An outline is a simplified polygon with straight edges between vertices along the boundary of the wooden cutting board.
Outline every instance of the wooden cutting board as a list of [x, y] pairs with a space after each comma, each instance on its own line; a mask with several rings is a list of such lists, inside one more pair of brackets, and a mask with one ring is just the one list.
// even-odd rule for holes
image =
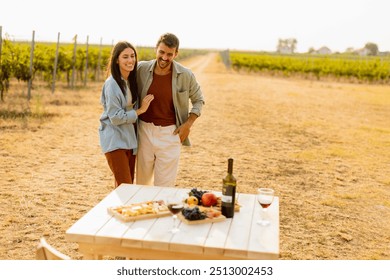
[[[240, 210], [241, 205], [240, 205], [236, 202], [234, 207], [234, 211], [237, 212], [241, 211]], [[221, 211], [221, 203], [219, 200], [217, 204], [215, 207], [217, 209], [220, 211]]]
[[190, 220], [186, 219], [181, 213], [176, 216], [181, 220], [181, 221], [187, 224], [192, 225], [200, 224], [211, 223], [220, 222], [226, 220], [226, 217], [222, 215], [218, 216], [220, 217], [211, 218], [207, 218], [200, 220]]
[[171, 215], [171, 214], [167, 207], [163, 201], [148, 201], [144, 202], [127, 205], [112, 207], [107, 208], [108, 213], [120, 220], [126, 222], [134, 221], [138, 220], [156, 218]]

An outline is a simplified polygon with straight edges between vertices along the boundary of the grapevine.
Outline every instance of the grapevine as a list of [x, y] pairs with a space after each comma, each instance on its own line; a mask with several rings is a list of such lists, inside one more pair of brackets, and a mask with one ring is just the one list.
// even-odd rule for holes
[[[1, 57], [0, 72], [0, 84], [1, 100], [3, 100], [3, 93], [8, 90], [11, 78], [14, 78], [20, 81], [28, 81], [37, 78], [46, 82], [48, 86], [51, 86], [53, 77], [54, 63], [57, 45], [54, 43], [42, 43], [36, 42], [34, 52], [32, 77], [30, 73], [30, 43], [24, 42], [14, 42], [6, 38], [3, 41]], [[60, 44], [58, 55], [58, 59], [56, 73], [56, 80], [66, 82], [70, 87], [73, 68], [75, 65], [76, 75], [77, 81], [84, 81], [86, 62], [86, 45], [80, 45], [77, 47], [75, 64], [73, 61], [73, 44]], [[112, 46], [108, 45], [101, 46], [97, 45], [88, 45], [88, 80], [93, 81], [104, 81], [106, 69], [111, 52]], [[137, 47], [138, 56], [138, 60], [149, 60], [155, 58], [155, 50], [151, 47]], [[180, 59], [197, 54], [202, 54], [206, 51], [201, 51], [186, 49], [180, 51]]]
[[323, 56], [315, 55], [284, 55], [268, 53], [256, 53], [230, 52], [230, 58], [233, 68], [237, 70], [244, 69], [255, 72], [264, 71], [268, 71], [272, 73], [281, 73], [286, 76], [293, 74], [301, 74], [315, 77], [319, 79], [322, 77], [329, 77], [353, 79], [366, 82], [379, 82], [390, 83], [390, 56], [377, 57], [369, 56], [363, 58], [358, 56], [334, 55]]

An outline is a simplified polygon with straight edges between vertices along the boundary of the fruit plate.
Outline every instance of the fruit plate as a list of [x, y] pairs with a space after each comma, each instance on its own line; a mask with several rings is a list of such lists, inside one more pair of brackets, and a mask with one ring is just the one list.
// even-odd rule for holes
[[[200, 190], [196, 188], [192, 188], [190, 192], [188, 194], [188, 198], [185, 199], [184, 202], [191, 206], [191, 205], [195, 205], [197, 204], [192, 204], [199, 202], [197, 205], [203, 207], [210, 207], [205, 205], [202, 202], [202, 198], [203, 194], [208, 193], [213, 193], [212, 191]], [[221, 211], [221, 207], [222, 203], [221, 196], [214, 194], [215, 196], [215, 204], [213, 207], [218, 210]], [[241, 205], [239, 205], [236, 200], [235, 204], [234, 209], [235, 212], [239, 212], [240, 210]], [[196, 197], [195, 201], [194, 202], [194, 197]], [[190, 201], [191, 203], [187, 203]]]
[[[195, 224], [213, 223], [223, 221], [227, 218], [223, 215], [222, 215], [220, 211], [214, 207], [192, 206], [190, 206], [185, 208], [178, 214], [178, 218], [183, 222], [190, 225]], [[202, 216], [205, 218], [201, 219], [191, 220], [186, 218], [186, 216], [192, 216], [192, 217], [196, 216], [197, 217]]]
[[200, 220], [189, 220], [185, 218], [182, 214], [183, 213], [180, 213], [177, 215], [180, 220], [185, 223], [191, 225], [200, 224], [211, 223], [220, 222], [226, 220], [226, 217], [222, 215], [221, 215], [218, 217], [211, 218], [207, 218]]
[[127, 222], [144, 219], [148, 219], [171, 215], [170, 212], [166, 204], [162, 200], [148, 201], [126, 205], [118, 206], [114, 207], [110, 207], [107, 209], [108, 213], [112, 215], [122, 221]]

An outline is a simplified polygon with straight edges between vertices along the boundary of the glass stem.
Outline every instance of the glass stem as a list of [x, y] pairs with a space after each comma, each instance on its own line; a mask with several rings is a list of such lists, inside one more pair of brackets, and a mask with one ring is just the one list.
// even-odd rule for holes
[[262, 217], [263, 215], [262, 219], [265, 220], [266, 220], [267, 209], [265, 208], [264, 207], [262, 213], [263, 211], [263, 214]]
[[176, 229], [176, 222], [177, 216], [175, 215], [173, 215], [173, 229]]

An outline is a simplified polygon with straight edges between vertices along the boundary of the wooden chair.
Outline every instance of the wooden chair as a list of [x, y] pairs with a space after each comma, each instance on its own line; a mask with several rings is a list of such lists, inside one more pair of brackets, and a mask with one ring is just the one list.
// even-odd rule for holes
[[72, 259], [68, 256], [60, 252], [46, 242], [45, 238], [42, 237], [37, 247], [36, 254], [36, 259], [39, 260], [69, 260]]

